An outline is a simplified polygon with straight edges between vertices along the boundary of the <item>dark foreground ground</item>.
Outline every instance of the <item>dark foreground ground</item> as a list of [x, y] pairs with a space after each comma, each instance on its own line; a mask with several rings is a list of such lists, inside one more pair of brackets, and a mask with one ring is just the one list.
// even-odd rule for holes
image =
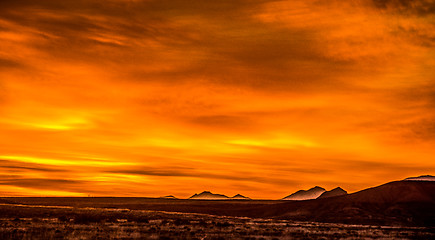
[[221, 200], [214, 201], [206, 200], [198, 200], [135, 198], [0, 198], [0, 239], [212, 239], [435, 239], [435, 182], [411, 181], [395, 181], [347, 195], [304, 201]]
[[[217, 216], [205, 214], [183, 213], [172, 213], [160, 211], [140, 210], [134, 210], [122, 208], [100, 208], [85, 206], [71, 206], [27, 205], [2, 203], [0, 207], [0, 239], [435, 239], [435, 229], [428, 227], [410, 227], [355, 225], [332, 223], [301, 222], [288, 220], [258, 219], [252, 218]], [[271, 204], [268, 202], [238, 202], [233, 204]], [[76, 205], [88, 205], [90, 200], [81, 203], [75, 199]], [[207, 202], [192, 202], [192, 204], [207, 205]], [[99, 200], [114, 201], [120, 201], [120, 199], [108, 199]], [[36, 199], [26, 199], [36, 204]], [[158, 204], [158, 199], [152, 200], [154, 204]], [[56, 199], [45, 199], [45, 201], [53, 201]], [[131, 199], [128, 201], [135, 201], [139, 199]], [[230, 204], [222, 202], [216, 204]]]

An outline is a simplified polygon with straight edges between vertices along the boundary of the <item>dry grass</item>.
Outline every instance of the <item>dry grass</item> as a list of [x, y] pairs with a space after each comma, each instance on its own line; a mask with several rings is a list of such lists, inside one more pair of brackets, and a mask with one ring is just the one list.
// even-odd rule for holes
[[221, 217], [203, 214], [169, 213], [153, 211], [108, 209], [26, 207], [22, 206], [2, 205], [0, 209], [0, 235], [0, 239], [133, 239], [261, 239], [406, 239], [434, 239], [435, 235], [433, 228], [388, 227], [356, 225], [334, 224], [302, 222], [295, 222], [284, 220], [271, 220], [229, 217]]

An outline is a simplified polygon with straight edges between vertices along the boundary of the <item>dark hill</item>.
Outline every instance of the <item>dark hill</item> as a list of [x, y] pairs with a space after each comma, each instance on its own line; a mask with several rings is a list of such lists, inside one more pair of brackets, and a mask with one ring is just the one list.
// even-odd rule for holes
[[240, 194], [236, 194], [235, 196], [231, 197], [231, 199], [240, 200], [250, 200], [251, 198], [244, 196]]
[[[288, 219], [298, 221], [346, 223], [351, 224], [384, 225], [425, 226], [435, 227], [435, 181], [398, 181], [371, 188], [351, 194], [326, 198], [301, 201], [252, 200], [248, 201], [235, 201], [223, 195], [204, 192], [193, 196], [206, 197], [205, 200], [199, 199], [195, 201], [179, 199], [125, 198], [6, 198], [7, 201], [14, 201], [22, 204], [75, 206], [86, 207], [114, 207], [135, 210], [150, 210], [192, 213], [201, 213], [224, 216], [233, 216], [261, 218]], [[217, 197], [219, 201], [214, 201]]]
[[272, 218], [306, 221], [331, 222], [335, 222], [357, 224], [366, 224], [377, 225], [382, 224], [393, 225], [397, 224], [402, 225], [431, 226], [435, 226], [435, 182], [423, 181], [397, 181], [360, 191], [352, 194], [334, 197], [303, 201], [297, 201], [266, 206], [248, 211], [243, 212], [245, 215], [253, 217]]
[[209, 191], [203, 191], [202, 193], [198, 194], [195, 193], [194, 195], [189, 198], [190, 199], [210, 200], [222, 200], [229, 199], [229, 197], [225, 195], [221, 194], [216, 194], [212, 193]]
[[346, 191], [339, 187], [338, 187], [334, 189], [329, 191], [323, 192], [318, 198], [318, 199], [323, 198], [333, 197], [337, 196], [346, 195], [348, 194], [347, 191]]
[[306, 200], [315, 199], [319, 197], [320, 195], [326, 191], [324, 188], [317, 186], [307, 190], [300, 190], [283, 198], [283, 200]]
[[410, 177], [403, 180], [407, 181], [435, 181], [435, 176], [429, 175], [421, 175], [423, 176], [415, 177]]
[[174, 196], [172, 195], [167, 195], [167, 196], [160, 197], [160, 198], [167, 199], [179, 199]]

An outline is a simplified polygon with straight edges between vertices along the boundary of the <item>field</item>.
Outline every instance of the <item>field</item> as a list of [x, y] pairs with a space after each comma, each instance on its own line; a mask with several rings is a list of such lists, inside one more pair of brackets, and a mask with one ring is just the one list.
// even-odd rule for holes
[[[435, 238], [434, 228], [424, 227], [386, 226], [354, 225], [338, 223], [321, 223], [271, 219], [261, 219], [231, 216], [220, 216], [202, 213], [187, 213], [187, 210], [199, 212], [218, 212], [225, 208], [233, 208], [237, 209], [266, 206], [276, 201], [200, 201], [135, 198], [5, 198], [6, 202], [0, 205], [0, 239], [431, 239]], [[180, 209], [186, 212], [172, 212], [152, 210], [163, 207], [169, 209]]]

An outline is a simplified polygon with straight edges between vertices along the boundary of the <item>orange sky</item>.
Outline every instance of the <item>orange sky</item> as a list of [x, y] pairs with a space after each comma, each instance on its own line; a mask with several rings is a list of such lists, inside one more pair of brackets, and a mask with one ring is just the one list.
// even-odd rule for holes
[[278, 1], [258, 0], [187, 1], [179, 0], [79, 0], [69, 1], [47, 0], [1, 0], [0, 9], [0, 195], [15, 196], [160, 196], [172, 194], [178, 197], [186, 197], [204, 190], [230, 195], [238, 193], [255, 198], [281, 198], [299, 189], [307, 189], [316, 185], [329, 189], [339, 186], [351, 192], [390, 181], [435, 172], [435, 0]]

